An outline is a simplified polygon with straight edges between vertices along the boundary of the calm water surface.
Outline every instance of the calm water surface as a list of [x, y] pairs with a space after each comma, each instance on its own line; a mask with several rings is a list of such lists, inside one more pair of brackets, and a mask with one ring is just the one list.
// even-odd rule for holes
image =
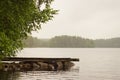
[[[56, 71], [58, 72], [50, 71], [51, 72], [45, 71], [37, 71], [25, 72], [15, 73], [8, 76], [8, 79], [9, 80], [120, 80], [120, 48], [25, 48], [22, 52], [17, 55], [17, 56], [26, 57], [54, 57], [65, 57], [80, 58], [80, 62], [75, 63], [76, 65], [69, 71]], [[8, 80], [6, 79], [4, 79], [0, 78], [0, 80]], [[17, 74], [17, 78], [16, 76]]]

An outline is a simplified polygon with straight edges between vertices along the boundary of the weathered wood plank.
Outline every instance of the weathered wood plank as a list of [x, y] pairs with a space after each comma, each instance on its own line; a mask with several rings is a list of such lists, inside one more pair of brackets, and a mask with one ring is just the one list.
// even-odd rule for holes
[[79, 61], [79, 58], [39, 58], [25, 57], [9, 57], [2, 60], [3, 61]]

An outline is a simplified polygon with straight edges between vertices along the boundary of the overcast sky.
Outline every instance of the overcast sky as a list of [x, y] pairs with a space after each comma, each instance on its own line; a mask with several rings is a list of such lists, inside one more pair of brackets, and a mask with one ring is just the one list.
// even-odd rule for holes
[[56, 9], [60, 10], [58, 16], [57, 14], [53, 20], [54, 21], [50, 21], [46, 24], [42, 25], [42, 29], [41, 30], [37, 32], [33, 32], [33, 34], [31, 34], [35, 37], [42, 38], [50, 38], [56, 36], [62, 35], [66, 35], [81, 36], [81, 37], [93, 39], [106, 38], [120, 37], [120, 0], [55, 0], [53, 4], [53, 7]]

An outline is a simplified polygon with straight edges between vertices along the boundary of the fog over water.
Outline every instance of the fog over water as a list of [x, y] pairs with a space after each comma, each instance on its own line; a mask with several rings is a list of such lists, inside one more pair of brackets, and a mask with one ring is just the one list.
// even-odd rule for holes
[[1, 73], [0, 71], [0, 80], [120, 80], [120, 61], [120, 48], [25, 48], [22, 52], [17, 55], [17, 56], [22, 57], [51, 57], [49, 58], [56, 57], [64, 57], [79, 58], [80, 60], [80, 61], [75, 63], [75, 66], [68, 71], [36, 71], [20, 72], [12, 73], [8, 74], [8, 72], [6, 73]]
[[[56, 72], [50, 73], [50, 74], [48, 72], [42, 73], [40, 72], [33, 74], [31, 72], [21, 77], [20, 78], [19, 76], [20, 80], [25, 80], [29, 79], [34, 78], [32, 79], [49, 80], [81, 80], [120, 80], [120, 63], [120, 48], [27, 48], [23, 50], [21, 54], [18, 54], [18, 56], [31, 57], [31, 56], [34, 57], [65, 57], [80, 58], [80, 62], [76, 63], [76, 64], [72, 69], [72, 70], [66, 72], [62, 72], [62, 74], [58, 72], [57, 74]], [[49, 74], [49, 75], [46, 76], [50, 78], [48, 79], [42, 75], [44, 74]], [[31, 74], [32, 74], [31, 78], [27, 78]], [[22, 76], [25, 73], [21, 73]], [[53, 75], [54, 77], [56, 79], [53, 79]], [[55, 75], [53, 74], [55, 73]]]

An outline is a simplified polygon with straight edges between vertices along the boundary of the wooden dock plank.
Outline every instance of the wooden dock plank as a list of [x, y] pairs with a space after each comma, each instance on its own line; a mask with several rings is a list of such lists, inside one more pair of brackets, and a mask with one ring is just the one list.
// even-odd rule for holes
[[79, 58], [39, 58], [25, 57], [9, 57], [2, 60], [3, 61], [79, 61]]

